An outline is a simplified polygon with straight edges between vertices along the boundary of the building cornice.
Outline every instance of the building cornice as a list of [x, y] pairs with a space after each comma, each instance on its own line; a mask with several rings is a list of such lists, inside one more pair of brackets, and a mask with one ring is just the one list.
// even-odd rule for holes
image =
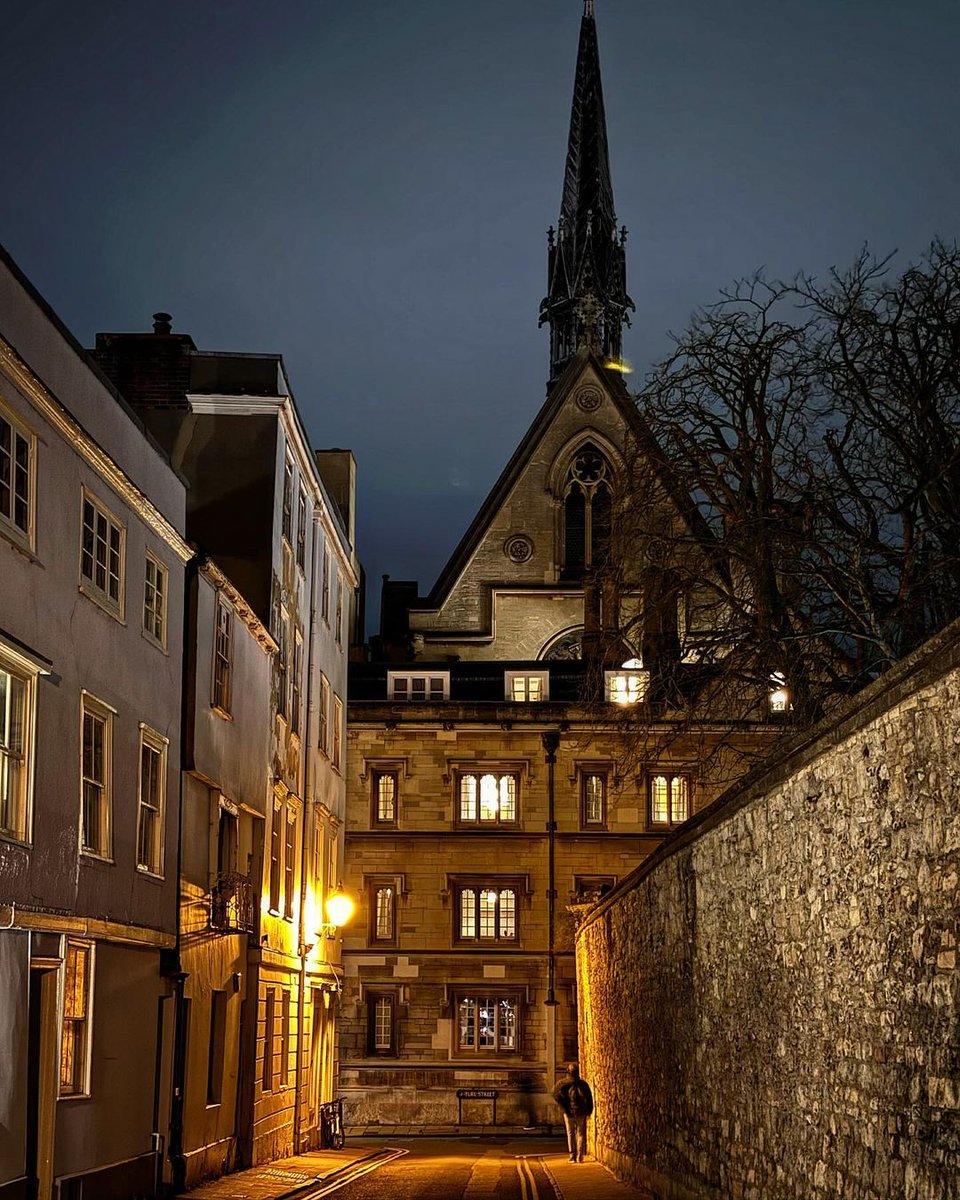
[[160, 949], [170, 949], [176, 945], [176, 937], [172, 932], [107, 920], [96, 919], [74, 914], [54, 913], [36, 909], [24, 909], [14, 903], [0, 908], [10, 914], [8, 920], [0, 921], [1, 928], [49, 932], [82, 938], [145, 946]]
[[140, 519], [186, 563], [193, 557], [193, 550], [176, 529], [124, 472], [106, 451], [102, 449], [36, 376], [8, 342], [0, 336], [0, 368], [14, 386], [31, 400], [43, 416], [99, 475]]
[[249, 604], [236, 587], [212, 560], [205, 558], [200, 565], [201, 572], [218, 590], [223, 592], [243, 622], [266, 653], [277, 653], [278, 645], [267, 629], [256, 615]]

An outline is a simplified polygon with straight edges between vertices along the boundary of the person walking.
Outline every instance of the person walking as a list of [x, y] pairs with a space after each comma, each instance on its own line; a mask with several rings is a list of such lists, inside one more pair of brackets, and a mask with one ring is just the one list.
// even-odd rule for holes
[[587, 1119], [593, 1113], [594, 1105], [592, 1092], [586, 1081], [580, 1077], [578, 1063], [571, 1062], [567, 1067], [567, 1074], [555, 1089], [554, 1096], [563, 1113], [567, 1136], [571, 1162], [583, 1162], [586, 1151], [586, 1135]]

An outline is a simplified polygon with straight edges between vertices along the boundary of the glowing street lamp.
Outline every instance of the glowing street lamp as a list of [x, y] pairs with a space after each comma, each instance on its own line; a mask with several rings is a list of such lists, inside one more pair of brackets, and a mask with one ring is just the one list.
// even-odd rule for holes
[[346, 925], [352, 917], [355, 909], [354, 901], [343, 890], [342, 885], [338, 884], [337, 888], [326, 900], [325, 907], [328, 921], [318, 932], [332, 938], [338, 929]]

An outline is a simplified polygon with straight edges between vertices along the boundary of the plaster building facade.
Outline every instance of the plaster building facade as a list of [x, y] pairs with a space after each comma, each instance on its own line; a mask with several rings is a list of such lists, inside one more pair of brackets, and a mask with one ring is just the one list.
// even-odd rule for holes
[[[581, 28], [560, 223], [548, 236], [548, 289], [540, 320], [550, 326], [550, 373], [546, 401], [429, 595], [421, 598], [416, 583], [385, 581], [378, 658], [352, 672], [349, 710], [347, 884], [361, 900], [359, 917], [345, 939], [341, 1087], [352, 1123], [490, 1124], [498, 1123], [528, 1125], [559, 1120], [551, 1095], [564, 1060], [577, 1055], [577, 1022], [572, 915], [568, 910], [603, 894], [722, 788], [711, 767], [720, 744], [750, 747], [764, 736], [764, 704], [734, 726], [718, 712], [682, 725], [657, 681], [665, 656], [682, 660], [710, 630], [698, 626], [696, 603], [655, 611], [656, 582], [627, 560], [617, 542], [626, 478], [639, 469], [659, 479], [665, 521], [678, 528], [690, 518], [622, 381], [621, 336], [632, 303], [625, 289], [625, 231], [617, 227], [609, 167], [595, 19], [587, 4]], [[621, 555], [615, 583], [607, 567]]]
[[0, 261], [0, 913], [0, 1196], [114, 1199], [153, 1192], [161, 1158], [158, 1063], [170, 1049], [174, 1021], [169, 986], [160, 966], [176, 943], [183, 580], [192, 551], [185, 541], [185, 485], [118, 394], [89, 365], [82, 351], [6, 255]]
[[[227, 795], [230, 804], [249, 803], [252, 835], [249, 874], [254, 892], [244, 971], [237, 970], [235, 952], [197, 942], [193, 970], [182, 946], [178, 970], [191, 976], [181, 992], [179, 1070], [192, 1034], [207, 1048], [222, 1036], [214, 1007], [219, 1003], [240, 1027], [236, 1112], [213, 1129], [217, 1147], [207, 1152], [199, 1097], [192, 1110], [200, 1123], [184, 1142], [171, 1147], [171, 1167], [177, 1184], [226, 1168], [262, 1162], [316, 1144], [320, 1134], [320, 1106], [333, 1098], [340, 945], [325, 917], [324, 903], [337, 886], [341, 869], [345, 794], [345, 700], [348, 656], [360, 615], [357, 600], [360, 571], [353, 545], [355, 466], [349, 451], [314, 451], [307, 440], [278, 355], [200, 352], [189, 336], [173, 333], [167, 314], [156, 314], [153, 334], [99, 334], [94, 354], [189, 481], [186, 531], [211, 557], [248, 608], [247, 631], [263, 644], [275, 644], [265, 719], [269, 745], [262, 779], [242, 782], [259, 800]], [[220, 867], [214, 872], [213, 835], [224, 811], [220, 778], [191, 761], [185, 795], [185, 828], [210, 830], [191, 877], [184, 880], [184, 905], [194, 906], [206, 856], [209, 914], [217, 912]], [[209, 659], [211, 628], [208, 618], [198, 638], [197, 713], [205, 703], [226, 720], [234, 716], [210, 695], [200, 659]], [[242, 830], [238, 844], [224, 852], [246, 872]], [[255, 659], [258, 696], [263, 663]]]

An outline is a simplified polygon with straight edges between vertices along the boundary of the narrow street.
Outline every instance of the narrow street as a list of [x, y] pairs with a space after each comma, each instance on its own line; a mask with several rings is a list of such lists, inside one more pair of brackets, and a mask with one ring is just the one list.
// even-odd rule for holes
[[561, 1139], [499, 1138], [395, 1138], [362, 1140], [372, 1151], [392, 1152], [395, 1156], [375, 1167], [376, 1159], [358, 1165], [358, 1171], [367, 1168], [364, 1175], [304, 1193], [299, 1200], [318, 1200], [323, 1196], [336, 1196], [338, 1200], [532, 1200], [640, 1200], [646, 1194], [617, 1182], [603, 1167], [592, 1161], [574, 1165], [567, 1162], [566, 1147]]

